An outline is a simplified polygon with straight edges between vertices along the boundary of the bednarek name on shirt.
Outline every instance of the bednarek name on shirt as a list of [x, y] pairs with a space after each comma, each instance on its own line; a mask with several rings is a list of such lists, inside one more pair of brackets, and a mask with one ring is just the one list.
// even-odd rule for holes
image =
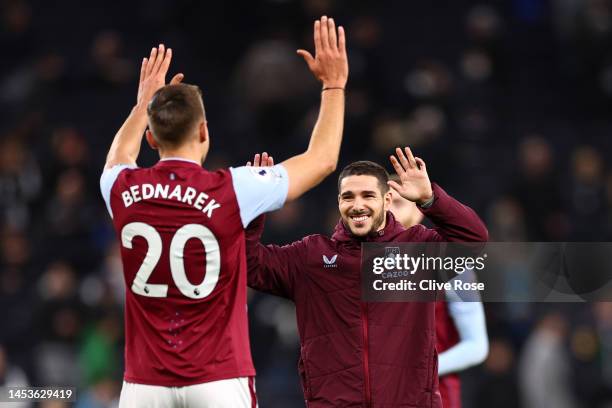
[[180, 185], [176, 185], [171, 189], [169, 185], [165, 184], [144, 184], [140, 185], [135, 185], [126, 190], [122, 191], [121, 195], [124, 205], [126, 208], [133, 204], [143, 200], [154, 199], [163, 199], [174, 200], [191, 205], [198, 210], [205, 213], [210, 219], [214, 210], [222, 206], [203, 192], [199, 192], [195, 189], [191, 187], [184, 188]]

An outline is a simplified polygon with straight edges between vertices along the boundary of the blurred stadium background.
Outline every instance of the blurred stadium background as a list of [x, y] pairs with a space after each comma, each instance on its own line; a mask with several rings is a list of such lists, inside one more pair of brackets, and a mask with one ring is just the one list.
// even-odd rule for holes
[[[140, 0], [131, 2], [0, 0], [0, 311], [0, 384], [79, 385], [79, 408], [114, 406], [121, 385], [123, 281], [117, 247], [97, 184], [109, 143], [135, 101], [140, 59], [160, 40], [176, 51], [171, 74], [180, 71], [203, 89], [213, 146], [207, 168], [244, 164], [255, 152], [270, 151], [278, 162], [305, 147], [318, 106], [319, 88], [294, 50], [299, 47], [311, 48], [311, 21], [323, 14], [331, 15], [348, 30], [350, 70], [346, 126], [340, 166], [361, 158], [384, 162], [395, 145], [408, 145], [427, 162], [431, 178], [480, 212], [496, 241], [608, 241], [612, 239], [612, 169], [607, 159], [612, 152], [612, 0], [388, 1], [325, 0], [196, 1]], [[486, 304], [491, 347], [486, 363], [463, 374], [465, 408], [612, 407], [612, 303], [584, 304]], [[277, 298], [250, 293], [250, 320], [260, 406], [268, 408], [301, 407], [303, 403], [296, 367], [299, 348], [292, 305]], [[310, 233], [329, 232], [337, 219], [335, 178], [331, 178], [299, 201], [268, 217], [266, 242], [285, 243]], [[156, 155], [145, 147], [139, 165], [152, 165]]]

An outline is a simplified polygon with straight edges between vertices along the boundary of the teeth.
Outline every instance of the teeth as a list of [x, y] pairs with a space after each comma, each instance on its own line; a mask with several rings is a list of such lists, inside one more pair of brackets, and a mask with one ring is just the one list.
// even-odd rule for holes
[[353, 217], [351, 218], [355, 221], [364, 221], [369, 217], [366, 215], [363, 216]]

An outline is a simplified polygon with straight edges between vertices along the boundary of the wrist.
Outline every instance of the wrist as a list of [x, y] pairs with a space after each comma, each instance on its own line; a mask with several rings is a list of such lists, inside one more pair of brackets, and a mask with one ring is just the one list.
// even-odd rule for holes
[[132, 112], [136, 114], [142, 114], [146, 115], [147, 113], [147, 104], [141, 103], [140, 102], [133, 106]]
[[323, 87], [322, 90], [322, 92], [327, 91], [337, 91], [344, 92], [345, 90], [345, 88], [343, 87]]
[[322, 86], [322, 88], [340, 88], [344, 89], [346, 86], [346, 81], [340, 81], [334, 80], [336, 81], [323, 81], [321, 82]]
[[423, 209], [426, 209], [432, 206], [435, 199], [435, 197], [432, 190], [428, 197], [425, 197], [421, 199], [416, 202], [417, 206]]

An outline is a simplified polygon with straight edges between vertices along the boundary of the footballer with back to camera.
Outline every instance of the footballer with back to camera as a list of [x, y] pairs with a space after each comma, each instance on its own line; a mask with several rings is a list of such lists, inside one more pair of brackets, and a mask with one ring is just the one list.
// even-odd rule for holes
[[[210, 140], [201, 94], [197, 86], [181, 84], [183, 74], [177, 74], [167, 86], [165, 80], [173, 52], [161, 45], [152, 49], [149, 57], [143, 59], [136, 105], [113, 140], [100, 181], [100, 187], [120, 243], [125, 285], [125, 372], [119, 407], [176, 407], [229, 408], [257, 406], [253, 382], [254, 370], [251, 358], [248, 333], [246, 294], [246, 264], [244, 227], [259, 214], [277, 209], [314, 187], [336, 168], [344, 121], [344, 89], [348, 76], [344, 29], [336, 26], [333, 19], [324, 16], [314, 23], [315, 56], [304, 50], [297, 50], [322, 85], [320, 113], [306, 151], [266, 170], [241, 167], [210, 172], [201, 168], [209, 149]], [[151, 147], [159, 151], [160, 160], [151, 168], [141, 168], [136, 165], [143, 133]]]

